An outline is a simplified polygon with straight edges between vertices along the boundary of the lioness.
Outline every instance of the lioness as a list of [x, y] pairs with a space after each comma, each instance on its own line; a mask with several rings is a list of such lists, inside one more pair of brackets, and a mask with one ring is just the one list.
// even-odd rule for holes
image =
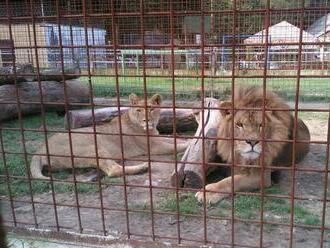
[[[156, 128], [160, 115], [161, 96], [157, 93], [147, 101], [147, 119], [144, 107], [144, 100], [139, 98], [136, 94], [130, 94], [129, 101], [131, 106], [128, 111], [121, 116], [121, 120], [124, 158], [126, 159], [142, 155], [148, 154], [147, 137], [147, 129], [150, 135], [157, 135], [159, 134]], [[106, 175], [111, 177], [123, 175], [123, 167], [114, 161], [122, 159], [121, 145], [119, 131], [119, 117], [116, 117], [109, 123], [97, 126], [95, 131], [106, 134], [97, 134], [97, 147], [99, 159], [99, 167]], [[74, 130], [80, 133], [72, 133], [72, 150], [75, 168], [88, 168], [90, 167], [97, 168], [96, 149], [93, 131], [93, 127], [88, 127]], [[68, 134], [64, 133], [58, 133], [49, 138], [48, 143], [50, 158], [51, 169], [56, 170], [64, 168], [72, 168], [69, 138]], [[149, 137], [150, 147], [150, 154], [155, 155], [166, 154], [170, 154], [174, 152], [174, 145], [168, 142], [166, 138], [156, 137]], [[32, 178], [50, 179], [42, 174], [42, 168], [48, 165], [48, 161], [47, 156], [35, 155], [32, 159], [30, 169]], [[148, 169], [148, 163], [143, 163], [138, 165], [125, 167], [125, 174], [138, 174]], [[177, 143], [177, 152], [183, 151], [187, 147], [187, 143]], [[46, 145], [44, 144], [37, 152], [37, 154], [46, 154]], [[138, 136], [127, 136], [129, 135], [140, 135]]]
[[[285, 140], [292, 139], [293, 118], [290, 113], [288, 105], [278, 96], [274, 92], [266, 91], [266, 96], [264, 101], [263, 94], [263, 88], [254, 86], [250, 87], [240, 87], [235, 93], [234, 100], [235, 108], [259, 108], [259, 110], [236, 110], [232, 114], [232, 104], [231, 100], [222, 102], [220, 104], [222, 118], [220, 122], [218, 130], [217, 153], [224, 160], [230, 163], [234, 160], [234, 164], [240, 166], [234, 167], [234, 177], [228, 177], [216, 183], [206, 185], [206, 190], [212, 192], [206, 192], [206, 202], [210, 203], [214, 203], [227, 196], [227, 194], [215, 193], [211, 191], [217, 192], [230, 193], [232, 189], [232, 181], [234, 181], [234, 191], [243, 191], [259, 189], [261, 185], [261, 169], [250, 165], [260, 166], [262, 162], [262, 151], [264, 154], [264, 166], [287, 166], [292, 164], [292, 143], [280, 142]], [[310, 141], [310, 136], [308, 129], [303, 122], [299, 120], [296, 135], [297, 140]], [[309, 152], [309, 144], [303, 143], [297, 143], [295, 151], [296, 158], [296, 162], [302, 159]], [[264, 174], [264, 186], [267, 187], [271, 186], [271, 169], [265, 169]], [[232, 122], [234, 122], [234, 159], [232, 157]], [[204, 195], [202, 191], [196, 193], [196, 197], [200, 202], [204, 201]], [[262, 129], [264, 132], [264, 138], [273, 141], [264, 141], [264, 148], [261, 141], [262, 137]], [[262, 111], [260, 111], [265, 103], [265, 119], [263, 124], [263, 115]]]

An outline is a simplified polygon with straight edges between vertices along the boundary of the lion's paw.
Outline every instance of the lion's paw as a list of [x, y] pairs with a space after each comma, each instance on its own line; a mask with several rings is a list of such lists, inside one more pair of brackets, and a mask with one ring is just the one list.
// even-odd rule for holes
[[[208, 204], [214, 204], [216, 203], [225, 197], [226, 196], [220, 193], [209, 192], [205, 192], [205, 200], [204, 197], [204, 191], [200, 191], [196, 193], [195, 196], [200, 203], [206, 202]], [[218, 189], [214, 189], [213, 185], [211, 184], [205, 187], [206, 190], [216, 191]]]

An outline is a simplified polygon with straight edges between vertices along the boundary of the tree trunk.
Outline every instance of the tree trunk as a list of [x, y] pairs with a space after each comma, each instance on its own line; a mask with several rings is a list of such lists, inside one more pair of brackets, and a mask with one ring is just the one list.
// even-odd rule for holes
[[[31, 114], [41, 113], [41, 102], [39, 84], [38, 82], [23, 82], [17, 86], [17, 88], [19, 97], [21, 112], [23, 116]], [[51, 81], [41, 81], [41, 87], [44, 105], [45, 110], [61, 111], [65, 110], [64, 84], [59, 82]], [[0, 121], [17, 118], [19, 110], [17, 105], [16, 90], [16, 85], [2, 85], [0, 88]], [[68, 107], [70, 109], [76, 108], [71, 103], [89, 103], [89, 89], [77, 80], [68, 80], [66, 83]]]
[[[221, 116], [219, 110], [213, 109], [204, 109], [204, 136], [206, 139], [200, 139], [203, 137], [202, 116], [201, 112], [199, 115], [199, 123], [198, 128], [195, 134], [195, 137], [199, 137], [199, 139], [196, 138], [191, 140], [191, 142], [189, 146], [186, 150], [178, 166], [178, 173], [173, 172], [171, 178], [171, 182], [172, 186], [176, 186], [190, 188], [202, 188], [204, 181], [204, 175], [208, 168], [203, 162], [203, 141], [204, 143], [204, 160], [206, 163], [210, 161], [215, 158], [216, 152], [216, 139], [207, 139], [208, 138], [216, 138], [217, 134], [217, 128], [219, 124]], [[218, 100], [213, 98], [207, 98], [206, 97], [204, 107], [214, 108], [218, 107]], [[192, 161], [195, 164], [191, 164]]]
[[[92, 110], [88, 109], [89, 110], [74, 110], [67, 113], [68, 117], [65, 116], [64, 121], [66, 130], [70, 126], [71, 129], [85, 127], [93, 125], [93, 121]], [[175, 120], [176, 128], [176, 132], [195, 131], [198, 125], [195, 118], [193, 110], [189, 109], [177, 109], [176, 112], [176, 122]], [[160, 115], [160, 119], [157, 128], [160, 133], [173, 133], [173, 109], [162, 109]], [[118, 116], [118, 107], [110, 107], [106, 108], [94, 109], [95, 124], [100, 124], [104, 122], [110, 121], [113, 117]], [[127, 111], [129, 107], [121, 107], [121, 112], [123, 113]]]

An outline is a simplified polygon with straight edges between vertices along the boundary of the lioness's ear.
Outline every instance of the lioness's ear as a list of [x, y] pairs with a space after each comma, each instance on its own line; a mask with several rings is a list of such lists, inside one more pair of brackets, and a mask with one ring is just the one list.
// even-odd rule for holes
[[136, 94], [132, 93], [129, 95], [129, 101], [130, 105], [137, 105], [139, 100], [139, 98]]
[[162, 99], [161, 95], [157, 94], [156, 94], [152, 96], [150, 100], [153, 105], [160, 105], [162, 101]]
[[232, 103], [228, 101], [223, 101], [219, 103], [219, 105], [220, 109], [221, 107], [220, 112], [223, 115], [221, 116], [225, 116], [231, 114], [232, 107]]
[[195, 119], [198, 124], [200, 123], [200, 112], [201, 114], [200, 110], [193, 110], [194, 115]]

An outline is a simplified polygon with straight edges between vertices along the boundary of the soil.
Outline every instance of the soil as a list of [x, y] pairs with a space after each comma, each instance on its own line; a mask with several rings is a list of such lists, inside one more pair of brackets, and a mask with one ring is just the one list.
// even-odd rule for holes
[[[204, 220], [202, 210], [199, 217], [180, 217], [179, 223], [175, 215], [155, 213], [132, 212], [118, 211], [114, 210], [125, 209], [125, 193], [123, 187], [111, 185], [102, 187], [102, 197], [104, 209], [104, 223], [107, 234], [118, 237], [127, 238], [128, 227], [132, 238], [139, 240], [150, 240], [153, 232], [156, 240], [177, 243], [179, 228], [183, 244], [204, 244], [206, 232], [208, 244], [217, 243], [213, 247], [229, 247], [232, 241], [232, 234], [234, 234], [234, 243], [239, 245], [260, 246], [260, 224], [244, 223], [237, 221], [233, 223], [229, 220], [224, 220], [208, 218]], [[174, 163], [152, 162], [150, 173], [127, 177], [127, 183], [143, 186], [153, 185], [151, 195], [148, 187], [127, 187], [127, 200], [129, 209], [140, 209], [150, 204], [151, 198], [154, 206], [163, 199], [165, 195], [176, 190], [163, 189], [162, 187], [170, 187], [170, 176], [174, 168]], [[312, 199], [314, 197], [324, 197], [324, 191], [325, 173], [296, 172], [295, 195], [311, 199], [301, 201], [296, 200], [294, 204], [302, 204], [318, 216], [322, 216], [323, 202]], [[93, 207], [100, 208], [100, 193], [79, 194], [79, 210], [83, 229], [82, 232], [86, 234], [96, 234], [103, 235], [102, 210], [90, 208]], [[273, 226], [269, 229], [264, 225], [263, 242], [263, 247], [288, 247], [290, 243], [290, 227], [280, 226]], [[293, 227], [293, 247], [307, 248], [320, 246], [321, 241], [321, 229], [303, 228]], [[78, 220], [78, 209], [74, 207], [57, 206], [56, 210], [61, 231], [80, 232]], [[320, 144], [311, 144], [310, 151], [306, 158], [298, 166], [302, 168], [312, 168], [325, 169], [326, 145]], [[53, 206], [35, 203], [35, 209], [39, 228], [56, 230], [56, 223]], [[327, 122], [306, 118], [306, 124], [311, 129], [312, 141], [326, 141], [327, 133]], [[16, 218], [18, 222], [34, 223], [31, 204], [19, 202], [14, 202]], [[292, 185], [291, 180], [291, 171], [281, 173], [279, 185], [282, 191], [290, 194]], [[68, 204], [75, 205], [76, 199], [74, 194], [56, 194], [56, 204]], [[51, 192], [35, 195], [33, 201], [52, 204]], [[12, 221], [10, 206], [7, 201], [3, 201], [3, 211], [5, 220]], [[327, 207], [325, 215], [325, 225], [330, 229], [330, 197], [328, 192]], [[325, 231], [324, 242], [325, 247], [330, 247], [330, 231]], [[172, 156], [153, 156], [151, 160], [172, 160]], [[207, 208], [207, 214], [214, 212], [214, 208]], [[32, 227], [34, 225], [18, 224], [18, 226]], [[31, 200], [28, 196], [15, 199]], [[130, 226], [126, 225], [128, 218]], [[188, 240], [199, 240], [200, 243], [193, 241]], [[328, 191], [329, 193], [330, 188], [328, 183]]]

